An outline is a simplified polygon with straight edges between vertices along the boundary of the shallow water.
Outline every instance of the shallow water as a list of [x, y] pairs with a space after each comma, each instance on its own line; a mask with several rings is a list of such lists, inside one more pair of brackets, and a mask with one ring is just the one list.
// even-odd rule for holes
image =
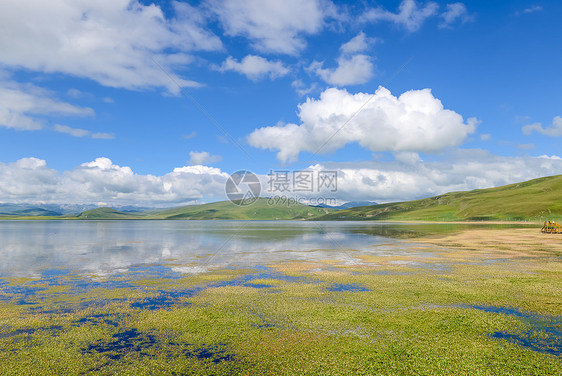
[[[214, 267], [251, 267], [289, 260], [308, 261], [331, 259], [353, 263], [358, 252], [382, 255], [399, 255], [403, 254], [423, 256], [425, 252], [403, 245], [401, 240], [437, 232], [456, 231], [471, 226], [480, 227], [484, 225], [424, 224], [404, 224], [361, 222], [246, 221], [0, 221], [0, 278], [19, 276], [47, 279], [62, 274], [85, 274], [108, 275], [136, 270], [151, 274], [176, 272], [181, 273], [199, 273]], [[153, 264], [153, 270], [146, 269]]]

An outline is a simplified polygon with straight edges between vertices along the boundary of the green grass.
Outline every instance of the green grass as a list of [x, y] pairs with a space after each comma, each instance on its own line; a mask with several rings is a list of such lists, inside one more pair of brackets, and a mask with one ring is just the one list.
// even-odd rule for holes
[[139, 219], [143, 217], [137, 213], [129, 213], [121, 212], [111, 208], [106, 207], [102, 207], [86, 211], [77, 216], [78, 219], [92, 220], [111, 219]]
[[507, 221], [530, 220], [540, 221], [548, 219], [562, 219], [562, 175], [558, 175], [489, 189], [483, 189], [466, 192], [455, 192], [419, 200], [360, 207], [343, 210], [325, 215], [315, 219], [322, 220], [396, 220], [447, 221], [482, 220], [494, 220]]

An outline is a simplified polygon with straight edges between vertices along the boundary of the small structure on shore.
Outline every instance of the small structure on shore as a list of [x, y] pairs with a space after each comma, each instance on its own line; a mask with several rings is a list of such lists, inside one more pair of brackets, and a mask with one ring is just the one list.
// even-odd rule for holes
[[542, 233], [561, 234], [562, 232], [562, 225], [561, 225], [554, 221], [545, 221], [543, 226], [541, 230]]

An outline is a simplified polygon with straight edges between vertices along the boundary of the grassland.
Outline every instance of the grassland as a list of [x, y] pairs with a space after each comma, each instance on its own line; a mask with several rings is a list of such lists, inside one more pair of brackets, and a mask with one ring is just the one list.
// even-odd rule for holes
[[403, 243], [421, 253], [387, 255], [355, 254], [354, 261], [285, 262], [257, 269], [220, 269], [198, 274], [159, 276], [122, 274], [111, 277], [58, 276], [40, 279], [9, 279], [0, 284], [0, 375], [110, 374], [293, 375], [492, 375], [496, 374], [545, 375], [562, 374], [562, 244], [558, 235], [542, 235], [535, 229], [486, 230], [482, 229], [417, 239], [415, 243]]
[[394, 220], [417, 221], [522, 221], [543, 221], [547, 219], [562, 220], [562, 175], [558, 175], [489, 189], [476, 190], [465, 192], [455, 192], [419, 200], [353, 208], [339, 211], [315, 219], [318, 220]]
[[77, 219], [93, 220], [108, 219], [140, 219], [144, 217], [144, 215], [135, 213], [131, 213], [121, 212], [111, 208], [103, 207], [86, 211], [77, 216]]

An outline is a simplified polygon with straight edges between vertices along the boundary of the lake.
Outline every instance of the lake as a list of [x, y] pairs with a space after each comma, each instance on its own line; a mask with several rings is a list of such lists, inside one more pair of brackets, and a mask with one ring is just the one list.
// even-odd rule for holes
[[407, 224], [372, 222], [241, 221], [56, 221], [0, 221], [0, 277], [38, 277], [54, 269], [65, 269], [72, 273], [105, 275], [128, 271], [131, 266], [154, 265], [168, 265], [176, 271], [199, 272], [218, 267], [250, 267], [291, 260], [309, 261], [331, 259], [353, 263], [358, 252], [377, 255], [420, 254], [424, 253], [404, 245], [403, 240], [434, 233], [452, 231], [474, 227], [515, 227], [511, 225]]

